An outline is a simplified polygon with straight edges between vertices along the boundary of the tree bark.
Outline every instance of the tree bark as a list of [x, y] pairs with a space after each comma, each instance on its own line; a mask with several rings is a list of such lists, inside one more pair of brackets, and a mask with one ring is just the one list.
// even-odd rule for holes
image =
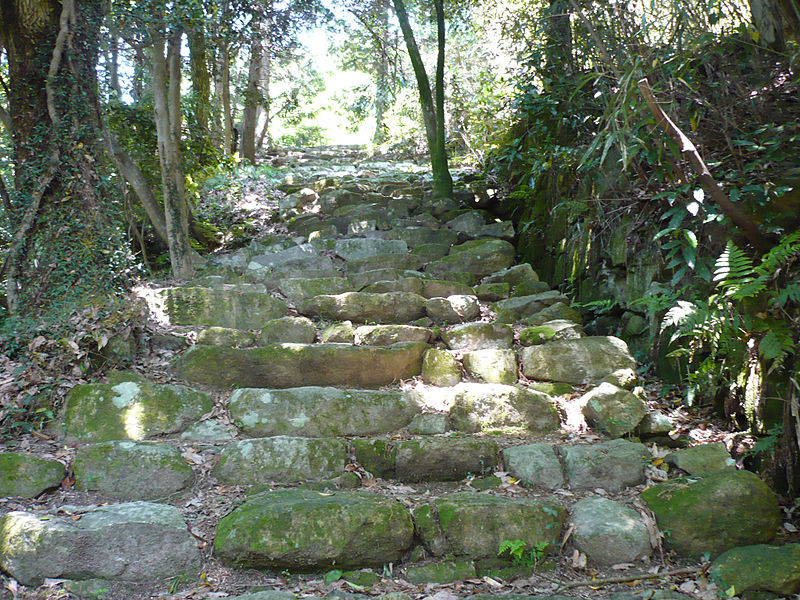
[[180, 115], [179, 92], [176, 105], [175, 93], [180, 90], [179, 73], [179, 51], [181, 34], [173, 32], [169, 40], [170, 51], [165, 58], [165, 40], [156, 33], [154, 42], [151, 48], [151, 57], [153, 76], [154, 115], [157, 133], [159, 158], [161, 169], [165, 222], [170, 258], [173, 274], [177, 279], [189, 279], [193, 274], [192, 251], [189, 239], [188, 209], [184, 196], [183, 171], [179, 152], [180, 134]]
[[782, 51], [785, 46], [783, 20], [781, 14], [780, 8], [775, 0], [749, 0], [753, 23], [759, 34], [759, 43], [771, 49], [778, 51]]
[[192, 138], [202, 146], [208, 143], [210, 135], [209, 123], [211, 110], [210, 111], [211, 80], [208, 65], [208, 54], [205, 34], [202, 24], [192, 23], [187, 28], [187, 36], [189, 41], [190, 57], [191, 80], [194, 104], [194, 116], [196, 129], [192, 130]]
[[412, 30], [405, 5], [403, 0], [392, 0], [398, 18], [418, 85], [419, 96], [430, 156], [434, 181], [434, 192], [442, 197], [452, 197], [452, 180], [449, 170], [445, 144], [444, 111], [444, 98], [445, 26], [442, 0], [434, 0], [437, 22], [438, 49], [436, 79], [437, 86], [435, 103], [429, 79]]
[[[242, 123], [242, 129], [240, 133], [240, 155], [242, 159], [249, 161], [252, 166], [256, 164], [255, 152], [256, 148], [256, 125], [258, 113], [258, 108], [261, 102], [261, 95], [259, 89], [259, 84], [261, 79], [262, 59], [262, 47], [260, 35], [256, 34], [251, 43], [251, 48], [248, 75], [248, 84], [244, 96], [244, 105]], [[260, 28], [254, 24], [254, 28], [257, 32]]]
[[387, 40], [389, 33], [388, 13], [389, 9], [389, 0], [376, 0], [376, 29], [382, 38], [373, 38], [376, 52], [375, 64], [376, 82], [375, 115], [376, 126], [372, 144], [378, 146], [384, 143], [387, 137], [387, 129], [385, 121], [388, 110], [391, 93], [391, 84], [389, 76], [389, 58], [387, 50]]

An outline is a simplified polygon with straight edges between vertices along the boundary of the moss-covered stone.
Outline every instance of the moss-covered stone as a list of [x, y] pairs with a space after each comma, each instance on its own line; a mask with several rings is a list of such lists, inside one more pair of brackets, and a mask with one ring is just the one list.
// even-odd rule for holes
[[579, 311], [564, 302], [555, 302], [555, 303], [528, 317], [522, 320], [527, 324], [533, 326], [538, 326], [554, 320], [564, 320], [573, 322], [580, 325], [583, 321]]
[[411, 566], [406, 569], [405, 579], [410, 582], [416, 584], [433, 583], [444, 584], [477, 577], [476, 569], [473, 561], [445, 561], [423, 565]]
[[452, 247], [449, 255], [427, 265], [426, 272], [435, 277], [452, 278], [453, 273], [466, 272], [478, 277], [482, 277], [508, 267], [513, 263], [516, 252], [515, 248], [507, 241], [489, 239], [487, 240], [476, 240]]
[[314, 342], [317, 334], [316, 327], [310, 319], [303, 317], [288, 316], [268, 321], [264, 324], [258, 340], [259, 345], [264, 346], [274, 344], [289, 343], [310, 344]]
[[458, 350], [469, 351], [489, 349], [511, 349], [514, 339], [514, 332], [512, 326], [503, 324], [478, 322], [455, 325], [444, 330], [441, 335], [443, 340], [451, 350]]
[[647, 413], [647, 407], [644, 401], [629, 391], [617, 387], [609, 383], [603, 383], [582, 396], [580, 403], [584, 405], [583, 413], [589, 423], [592, 427], [613, 438], [621, 437], [634, 431]]
[[339, 492], [333, 495], [325, 495], [310, 491], [283, 490], [267, 493], [249, 500], [220, 521], [214, 545], [215, 555], [225, 563], [243, 567], [303, 572], [328, 569], [334, 567], [342, 569], [378, 566], [397, 561], [412, 544], [413, 526], [409, 511], [400, 503], [373, 493], [355, 492]]
[[531, 346], [540, 344], [554, 340], [560, 340], [577, 339], [583, 336], [582, 328], [577, 324], [571, 321], [563, 320], [554, 320], [538, 326], [525, 328], [520, 333], [520, 343], [524, 346]]
[[513, 290], [512, 296], [518, 297], [521, 296], [529, 296], [539, 294], [545, 292], [550, 291], [550, 287], [546, 282], [540, 281], [523, 281], [516, 285]]
[[563, 468], [553, 446], [545, 443], [536, 443], [506, 448], [503, 452], [504, 464], [509, 473], [526, 484], [551, 489], [558, 489], [563, 487], [564, 483]]
[[154, 442], [110, 441], [78, 447], [73, 467], [75, 476], [75, 485], [77, 490], [96, 492], [121, 500], [154, 500], [168, 497], [188, 487], [194, 480], [193, 470], [185, 463], [177, 447]]
[[162, 582], [174, 577], [199, 575], [201, 557], [196, 542], [189, 533], [187, 525], [176, 508], [168, 505], [141, 502], [103, 506], [62, 506], [57, 513], [11, 511], [0, 518], [0, 568], [25, 586], [38, 586], [47, 578], [83, 580], [102, 579], [113, 581], [151, 583]]
[[433, 243], [419, 245], [412, 249], [411, 253], [423, 259], [426, 263], [438, 260], [446, 256], [450, 250], [450, 246], [448, 245]]
[[341, 578], [345, 581], [366, 590], [378, 584], [381, 580], [381, 576], [370, 570], [360, 570], [356, 571], [347, 571], [342, 574]]
[[405, 323], [421, 318], [425, 315], [425, 298], [416, 294], [405, 292], [393, 292], [382, 294], [373, 294], [362, 292], [351, 292], [338, 295], [326, 295], [310, 298], [298, 304], [298, 310], [302, 315], [334, 320], [348, 320], [359, 323]]
[[371, 388], [381, 387], [402, 379], [408, 379], [421, 373], [422, 357], [428, 346], [422, 343], [399, 343], [388, 347], [342, 345], [338, 344], [283, 344], [250, 349], [232, 349], [207, 346], [194, 346], [175, 362], [174, 369], [178, 377], [191, 382], [221, 389], [236, 387], [269, 388], [287, 388], [307, 385], [334, 386], [338, 385]]
[[255, 345], [256, 339], [256, 335], [249, 331], [220, 327], [212, 327], [199, 332], [197, 338], [197, 343], [200, 344], [225, 347], [247, 347]]
[[423, 288], [422, 295], [426, 298], [447, 298], [451, 296], [474, 296], [474, 292], [472, 288], [462, 282], [433, 279], [423, 279]]
[[352, 444], [356, 459], [364, 468], [376, 477], [388, 479], [395, 477], [396, 469], [396, 448], [393, 442], [381, 439], [353, 439]]
[[259, 329], [265, 321], [285, 315], [288, 311], [285, 303], [261, 291], [257, 291], [249, 286], [229, 286], [224, 288], [178, 287], [159, 290], [157, 295], [163, 303], [163, 308], [172, 323], [176, 325], [204, 326], [214, 326], [238, 329]]
[[674, 451], [665, 457], [666, 462], [692, 475], [704, 475], [712, 472], [735, 469], [735, 461], [726, 448], [723, 442], [703, 444]]
[[510, 267], [492, 274], [485, 278], [482, 283], [487, 284], [504, 283], [508, 284], [513, 288], [525, 282], [538, 282], [539, 278], [537, 274], [533, 269], [529, 263], [522, 263]]
[[417, 254], [383, 254], [359, 260], [354, 260], [348, 261], [345, 265], [345, 269], [348, 275], [348, 278], [355, 282], [356, 278], [353, 276], [366, 271], [388, 268], [404, 271], [420, 269], [424, 263], [423, 258]]
[[467, 432], [517, 431], [531, 433], [546, 433], [558, 428], [560, 423], [558, 413], [552, 398], [546, 394], [520, 387], [497, 384], [480, 384], [464, 383], [457, 386], [454, 392], [450, 409], [451, 425], [455, 430]]
[[207, 394], [184, 386], [172, 385], [156, 385], [143, 380], [135, 381], [124, 381], [117, 384], [85, 384], [76, 386], [68, 393], [63, 420], [63, 431], [68, 442], [85, 441], [139, 440], [160, 435], [180, 432], [213, 408], [213, 402]]
[[524, 376], [534, 379], [579, 384], [589, 383], [597, 381], [619, 369], [627, 368], [634, 369], [636, 365], [625, 342], [615, 337], [587, 337], [578, 339], [557, 341], [542, 345], [523, 348], [520, 353]]
[[553, 304], [567, 301], [567, 297], [557, 291], [548, 291], [532, 295], [512, 297], [506, 300], [500, 301], [491, 306], [497, 315], [497, 321], [503, 323], [514, 323], [532, 316], [540, 312], [545, 308]]
[[320, 334], [320, 340], [324, 343], [337, 343], [354, 344], [355, 340], [355, 328], [351, 321], [345, 321], [341, 323], [335, 323], [324, 328]]
[[240, 389], [232, 393], [229, 404], [229, 411], [237, 426], [249, 437], [263, 437], [281, 435], [288, 435], [312, 437], [332, 437], [392, 433], [408, 425], [413, 417], [419, 412], [419, 405], [410, 395], [400, 390], [344, 390], [328, 387], [304, 387], [281, 390], [257, 389]]
[[697, 558], [707, 553], [714, 557], [734, 547], [766, 543], [773, 540], [781, 523], [781, 514], [775, 494], [755, 474], [745, 471], [722, 471], [699, 477], [678, 479], [656, 485], [642, 492], [642, 497], [655, 515], [660, 529], [664, 532], [666, 545], [683, 555]]
[[550, 382], [534, 382], [529, 385], [529, 389], [545, 393], [551, 396], [560, 396], [572, 394], [575, 388], [571, 385], [566, 383]]
[[61, 482], [65, 474], [65, 468], [63, 464], [54, 460], [48, 460], [28, 455], [3, 451], [0, 455], [0, 497], [11, 497], [34, 498], [49, 489], [57, 487]]
[[449, 427], [449, 418], [447, 414], [439, 413], [425, 413], [416, 415], [412, 420], [408, 427], [409, 433], [419, 435], [438, 435], [446, 433]]
[[628, 487], [645, 483], [644, 467], [651, 460], [651, 454], [643, 444], [621, 439], [616, 439], [596, 444], [579, 444], [560, 448], [560, 453], [563, 460], [565, 474], [570, 486], [577, 490], [592, 490], [599, 488], [612, 492], [616, 492]]
[[329, 278], [317, 278], [313, 279], [297, 278], [292, 278], [282, 279], [278, 285], [278, 289], [288, 298], [296, 302], [312, 297], [322, 295], [334, 295], [354, 291], [354, 286], [348, 279], [340, 277], [331, 277]]
[[722, 554], [713, 562], [709, 574], [719, 590], [729, 596], [738, 595], [748, 591], [766, 591], [788, 597], [800, 592], [800, 544], [793, 543], [782, 546], [756, 545], [734, 548]]
[[422, 296], [424, 287], [422, 278], [418, 277], [405, 277], [400, 279], [376, 282], [367, 286], [361, 291], [365, 293], [384, 293], [403, 292], [416, 294]]
[[518, 367], [516, 353], [510, 349], [484, 349], [464, 353], [462, 363], [466, 371], [472, 376], [487, 383], [508, 384], [516, 383], [518, 379]]
[[429, 328], [418, 327], [410, 325], [365, 325], [357, 328], [356, 333], [357, 341], [364, 345], [384, 346], [402, 342], [419, 342], [428, 343], [433, 338], [433, 331]]
[[436, 556], [450, 554], [477, 559], [495, 557], [503, 541], [520, 539], [530, 547], [545, 543], [551, 548], [556, 548], [560, 540], [561, 529], [567, 512], [558, 504], [529, 499], [514, 499], [477, 493], [457, 493], [443, 496], [426, 505], [421, 505], [414, 510], [414, 519], [418, 534], [428, 550]]
[[432, 481], [455, 481], [463, 479], [469, 474], [478, 475], [489, 472], [495, 468], [498, 462], [498, 447], [493, 441], [481, 438], [435, 437], [428, 437], [419, 439], [396, 442], [396, 478], [409, 482]]
[[476, 296], [468, 295], [456, 295], [444, 298], [438, 297], [428, 299], [425, 305], [427, 316], [435, 322], [442, 323], [460, 323], [470, 321], [480, 316], [480, 306]]
[[444, 387], [456, 385], [461, 379], [461, 369], [459, 363], [451, 354], [444, 350], [437, 348], [430, 348], [424, 353], [421, 368], [422, 380], [432, 385]]
[[508, 283], [484, 283], [474, 287], [474, 293], [481, 301], [494, 302], [506, 299], [510, 296], [510, 287]]
[[332, 438], [319, 438], [315, 439], [283, 436], [243, 440], [229, 444], [221, 452], [219, 461], [213, 471], [215, 476], [224, 483], [235, 485], [255, 485], [273, 481], [294, 482], [309, 479], [316, 480], [332, 478], [340, 474], [344, 469], [346, 458], [346, 445], [343, 440]]

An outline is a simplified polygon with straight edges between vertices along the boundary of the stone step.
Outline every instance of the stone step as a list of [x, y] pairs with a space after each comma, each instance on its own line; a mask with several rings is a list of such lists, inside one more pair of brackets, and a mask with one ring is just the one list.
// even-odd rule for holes
[[421, 373], [422, 356], [429, 346], [424, 343], [405, 342], [387, 346], [357, 346], [342, 344], [279, 344], [257, 348], [229, 348], [195, 345], [188, 350], [172, 364], [176, 376], [193, 384], [205, 385], [217, 389], [230, 389], [236, 387], [267, 388], [288, 388], [308, 386], [342, 386], [364, 388], [377, 388], [417, 376]]
[[201, 566], [201, 555], [195, 539], [190, 535], [186, 523], [176, 508], [168, 505], [140, 502], [103, 506], [61, 506], [56, 513], [12, 511], [0, 517], [0, 567], [23, 585], [40, 585], [48, 578], [85, 580], [90, 579], [146, 583], [163, 582], [175, 577], [198, 577]]
[[244, 284], [219, 288], [187, 287], [164, 288], [156, 291], [154, 296], [157, 304], [153, 308], [167, 316], [170, 322], [175, 325], [204, 326], [215, 326], [239, 329], [259, 329], [264, 321], [286, 315], [288, 310], [284, 302], [266, 293], [263, 288]]

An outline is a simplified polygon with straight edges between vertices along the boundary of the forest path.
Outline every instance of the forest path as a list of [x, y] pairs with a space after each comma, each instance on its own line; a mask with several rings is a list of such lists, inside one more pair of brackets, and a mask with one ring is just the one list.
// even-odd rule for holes
[[[0, 567], [38, 598], [49, 579], [78, 597], [289, 599], [362, 593], [389, 599], [516, 594], [554, 598], [561, 585], [582, 577], [646, 575], [666, 567], [654, 517], [664, 496], [679, 495], [689, 482], [646, 496], [645, 487], [666, 479], [663, 451], [644, 443], [671, 443], [669, 419], [648, 406], [636, 390], [636, 365], [622, 339], [584, 336], [578, 311], [527, 264], [516, 264], [513, 226], [476, 207], [481, 197], [461, 182], [455, 200], [432, 198], [427, 170], [415, 164], [366, 161], [351, 147], [298, 152], [282, 187], [286, 194], [276, 205], [287, 232], [213, 260], [205, 273], [184, 285], [147, 290], [151, 312], [196, 342], [183, 351], [174, 335], [149, 339], [150, 352], [170, 355], [173, 383], [158, 383], [146, 369], [111, 373], [108, 382], [76, 386], [68, 396], [58, 435], [75, 449], [69, 460], [75, 488], [52, 491], [0, 518]], [[713, 503], [690, 499], [699, 512], [676, 517], [670, 542], [685, 555], [717, 554], [728, 547], [765, 540], [778, 506], [752, 480], [738, 476], [725, 449], [710, 444], [700, 458], [676, 452], [667, 459], [693, 475], [720, 471]], [[684, 580], [695, 597], [713, 597], [714, 586], [685, 573], [676, 579], [603, 588], [613, 598], [680, 598], [671, 583]], [[58, 485], [64, 475], [62, 463], [13, 454], [30, 498]], [[755, 523], [723, 523], [730, 531], [709, 535], [702, 520], [729, 502]]]

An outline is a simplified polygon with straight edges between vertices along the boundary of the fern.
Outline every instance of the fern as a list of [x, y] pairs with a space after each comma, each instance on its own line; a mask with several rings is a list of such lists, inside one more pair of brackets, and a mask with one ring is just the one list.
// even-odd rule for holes
[[731, 241], [727, 242], [726, 248], [715, 263], [713, 279], [725, 296], [734, 296], [747, 289], [747, 295], [755, 295], [758, 285], [753, 285], [755, 281], [755, 270], [751, 259]]

